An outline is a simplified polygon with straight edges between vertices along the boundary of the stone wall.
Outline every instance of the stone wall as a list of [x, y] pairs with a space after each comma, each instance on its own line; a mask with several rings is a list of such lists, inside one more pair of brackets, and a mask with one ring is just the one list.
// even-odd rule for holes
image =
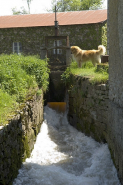
[[[0, 54], [5, 53], [9, 54], [13, 52], [13, 42], [21, 42], [22, 46], [22, 53], [26, 54], [41, 55], [41, 47], [43, 47], [45, 43], [45, 36], [53, 36], [54, 34], [54, 27], [52, 26], [47, 26], [45, 27], [40, 27], [20, 28], [12, 28], [0, 29]], [[70, 41], [70, 45], [75, 45], [79, 46], [84, 49], [97, 49], [98, 45], [102, 44], [102, 26], [106, 23], [97, 23], [99, 24], [95, 24], [79, 25], [59, 26], [59, 35], [65, 35], [69, 36]]]
[[49, 97], [47, 97], [47, 101], [52, 102], [63, 102], [64, 100], [66, 89], [65, 85], [64, 84], [61, 80], [61, 76], [63, 72], [64, 71], [57, 70], [59, 71], [51, 71], [50, 76], [49, 74], [50, 79], [49, 90], [49, 94], [48, 92]]
[[106, 142], [107, 138], [107, 132], [108, 112], [108, 84], [106, 84], [94, 85], [90, 83], [88, 78], [81, 77], [77, 76], [71, 76], [71, 85], [68, 91], [69, 97], [69, 108], [68, 117], [70, 124], [74, 126], [79, 130], [85, 133], [86, 135], [91, 136], [98, 141], [101, 141]]
[[33, 149], [37, 134], [39, 133], [41, 124], [43, 120], [43, 95], [34, 95], [34, 96], [30, 98], [27, 102], [21, 105], [21, 107], [16, 116], [13, 117], [6, 126], [2, 127], [1, 125], [0, 130], [0, 184], [7, 185], [7, 184], [11, 185], [13, 180], [17, 176], [18, 172], [18, 170], [21, 166], [22, 162], [28, 157], [29, 157], [32, 150]]
[[109, 13], [108, 11], [109, 33], [109, 111], [108, 132], [109, 133], [108, 138], [109, 148], [110, 148], [113, 160], [118, 171], [119, 177], [123, 185], [123, 10], [123, 1], [121, 0], [117, 0], [111, 1], [109, 0], [108, 3]]

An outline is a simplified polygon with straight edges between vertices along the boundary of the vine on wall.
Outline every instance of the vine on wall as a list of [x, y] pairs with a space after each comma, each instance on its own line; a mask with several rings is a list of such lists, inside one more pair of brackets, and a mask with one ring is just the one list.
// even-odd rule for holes
[[102, 46], [103, 44], [106, 48], [106, 52], [107, 50], [107, 22], [102, 28]]

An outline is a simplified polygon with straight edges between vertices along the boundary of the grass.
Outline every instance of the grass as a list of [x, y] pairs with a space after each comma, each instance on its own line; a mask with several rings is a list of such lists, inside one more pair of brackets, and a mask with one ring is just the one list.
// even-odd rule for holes
[[39, 57], [35, 56], [27, 56], [19, 55], [21, 56], [15, 55], [0, 55], [0, 125], [6, 124], [5, 123], [8, 118], [8, 115], [13, 113], [19, 106], [19, 104], [25, 101], [27, 97], [30, 93], [34, 94], [34, 93], [38, 88], [40, 89], [41, 88], [45, 92], [48, 86], [49, 71], [47, 62], [43, 60], [40, 60]]
[[9, 115], [9, 114], [13, 112], [14, 109], [18, 107], [18, 104], [8, 93], [4, 92], [0, 89], [0, 123], [3, 122], [4, 122], [4, 125], [6, 121], [7, 123], [7, 119]]
[[106, 81], [107, 81], [109, 77], [108, 70], [108, 64], [101, 64], [98, 66], [94, 67], [92, 63], [90, 62], [83, 64], [82, 68], [78, 68], [77, 64], [74, 60], [71, 64], [62, 75], [62, 80], [63, 80], [65, 84], [69, 83], [70, 77], [71, 74], [75, 75], [89, 78], [90, 83], [95, 84], [106, 83]]

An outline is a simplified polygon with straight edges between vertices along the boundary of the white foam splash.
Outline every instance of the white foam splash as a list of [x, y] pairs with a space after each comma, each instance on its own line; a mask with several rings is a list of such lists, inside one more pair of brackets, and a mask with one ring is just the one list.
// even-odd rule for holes
[[44, 121], [41, 127], [40, 133], [38, 134], [36, 142], [30, 158], [26, 159], [26, 161], [21, 168], [17, 177], [14, 181], [13, 185], [120, 185], [115, 167], [114, 166], [111, 159], [107, 144], [101, 144], [97, 142], [91, 138], [84, 135], [83, 133], [79, 132], [74, 128], [68, 124], [67, 120], [66, 115], [62, 115], [57, 113], [53, 110], [45, 106], [44, 115]]

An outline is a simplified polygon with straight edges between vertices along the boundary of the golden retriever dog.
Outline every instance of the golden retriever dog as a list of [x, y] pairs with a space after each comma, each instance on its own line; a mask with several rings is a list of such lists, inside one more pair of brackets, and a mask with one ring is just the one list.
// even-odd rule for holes
[[101, 63], [101, 58], [100, 56], [105, 54], [106, 50], [104, 46], [103, 45], [99, 45], [98, 48], [98, 50], [83, 50], [77, 46], [71, 46], [71, 52], [73, 56], [73, 57], [76, 61], [78, 63], [78, 67], [81, 67], [83, 63], [90, 61], [92, 61], [92, 62], [94, 66], [98, 63]]

